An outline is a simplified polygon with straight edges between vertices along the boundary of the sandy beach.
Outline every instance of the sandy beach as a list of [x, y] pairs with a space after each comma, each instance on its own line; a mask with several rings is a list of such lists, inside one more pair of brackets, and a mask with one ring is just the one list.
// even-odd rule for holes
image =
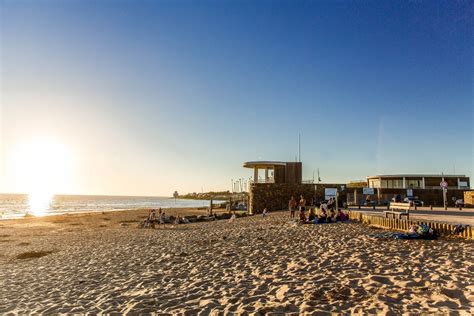
[[0, 313], [163, 313], [204, 314], [265, 313], [322, 314], [326, 312], [367, 314], [432, 313], [458, 313], [466, 315], [474, 314], [474, 242], [458, 239], [439, 239], [434, 241], [372, 239], [369, 234], [383, 231], [355, 223], [343, 223], [320, 225], [295, 225], [289, 221], [286, 213], [272, 213], [267, 219], [259, 216], [240, 218], [231, 223], [226, 220], [182, 225], [167, 225], [154, 229], [138, 229], [137, 225], [146, 215], [146, 211], [119, 212], [57, 216], [0, 222]]

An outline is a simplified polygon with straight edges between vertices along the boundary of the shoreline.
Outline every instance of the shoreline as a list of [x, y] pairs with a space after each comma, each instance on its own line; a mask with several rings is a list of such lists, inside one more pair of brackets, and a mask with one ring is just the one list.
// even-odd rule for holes
[[[152, 208], [137, 208], [133, 209], [121, 209], [89, 211], [55, 213], [51, 213], [39, 216], [31, 215], [15, 218], [0, 218], [0, 223], [6, 223], [14, 221], [22, 222], [23, 221], [41, 221], [57, 217], [60, 218], [64, 217], [69, 218], [80, 218], [83, 216], [97, 216], [104, 215], [121, 216], [129, 217], [138, 214], [142, 217], [147, 216], [149, 211]], [[186, 216], [203, 215], [207, 214], [207, 207], [176, 207], [174, 208], [162, 208], [166, 213], [167, 215], [174, 216], [178, 215], [181, 216]], [[213, 209], [213, 213], [229, 213], [225, 208], [217, 208]], [[156, 208], [157, 211], [160, 208]]]
[[[175, 206], [167, 206], [159, 207], [161, 206], [151, 207], [138, 207], [134, 208], [114, 209], [109, 209], [91, 210], [93, 209], [85, 210], [68, 210], [51, 212], [47, 212], [41, 215], [35, 215], [30, 212], [24, 214], [22, 213], [17, 216], [5, 215], [4, 212], [0, 214], [0, 222], [6, 220], [21, 219], [25, 219], [31, 217], [43, 217], [59, 215], [80, 214], [93, 213], [110, 212], [133, 211], [133, 210], [156, 209], [162, 208], [163, 209], [193, 209], [204, 210], [209, 208], [209, 206], [186, 206], [179, 205]], [[216, 206], [215, 209], [219, 209], [226, 201], [217, 200], [213, 205]], [[204, 200], [198, 200], [201, 201], [206, 201]]]

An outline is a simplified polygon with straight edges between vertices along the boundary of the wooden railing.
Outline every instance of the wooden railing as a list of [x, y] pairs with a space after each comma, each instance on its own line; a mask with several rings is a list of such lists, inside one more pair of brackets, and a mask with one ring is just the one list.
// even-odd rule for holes
[[467, 239], [474, 239], [474, 231], [473, 227], [469, 226], [465, 227], [463, 231], [459, 234], [455, 235], [453, 234], [455, 225], [446, 223], [435, 222], [427, 221], [405, 220], [395, 219], [386, 218], [379, 216], [364, 214], [360, 212], [352, 211], [348, 212], [350, 220], [355, 220], [367, 225], [396, 230], [404, 231], [408, 231], [410, 227], [414, 225], [425, 224], [436, 231], [439, 235], [446, 236], [456, 236], [461, 237]]

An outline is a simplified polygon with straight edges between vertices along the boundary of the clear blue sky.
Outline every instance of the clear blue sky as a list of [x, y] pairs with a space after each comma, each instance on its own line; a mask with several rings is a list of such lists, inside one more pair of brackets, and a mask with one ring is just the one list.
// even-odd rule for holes
[[473, 1], [260, 1], [1, 1], [1, 106], [0, 110], [1, 170], [0, 191], [22, 191], [24, 187], [15, 171], [15, 159], [9, 157], [18, 144], [44, 140], [65, 146], [74, 159], [69, 183], [58, 189], [63, 193], [169, 195], [175, 190], [183, 192], [230, 189], [230, 178], [251, 177], [252, 172], [240, 166], [247, 160], [294, 160], [298, 150], [298, 133], [302, 134], [302, 155], [304, 178], [310, 179], [314, 170], [320, 168], [323, 182], [344, 182], [382, 173], [453, 173], [463, 173], [474, 178], [473, 126]]

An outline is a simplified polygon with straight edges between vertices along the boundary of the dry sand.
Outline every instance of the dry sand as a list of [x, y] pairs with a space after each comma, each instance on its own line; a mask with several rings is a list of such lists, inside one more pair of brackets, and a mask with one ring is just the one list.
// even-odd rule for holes
[[143, 210], [112, 213], [56, 216], [48, 218], [7, 221], [0, 222], [0, 313], [140, 313], [160, 312], [192, 314], [231, 313], [319, 313], [324, 312], [389, 314], [410, 313], [450, 313], [456, 311], [466, 315], [474, 314], [474, 242], [454, 239], [430, 241], [381, 240], [369, 238], [368, 234], [381, 231], [356, 223], [342, 223], [327, 225], [292, 225], [284, 213], [273, 213], [267, 218], [255, 217], [239, 218], [234, 222], [223, 221], [167, 226], [156, 229], [137, 229], [137, 221], [147, 214]]

